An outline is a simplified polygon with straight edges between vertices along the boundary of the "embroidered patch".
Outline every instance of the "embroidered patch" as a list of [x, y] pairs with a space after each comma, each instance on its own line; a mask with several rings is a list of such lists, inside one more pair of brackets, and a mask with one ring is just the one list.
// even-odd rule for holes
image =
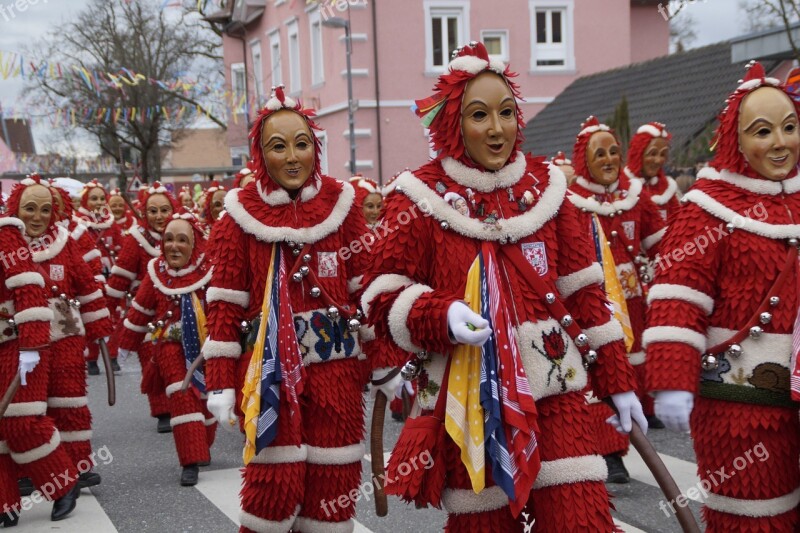
[[626, 237], [629, 241], [633, 241], [635, 238], [635, 229], [636, 221], [625, 221], [621, 223]]
[[325, 278], [337, 277], [338, 273], [338, 258], [336, 252], [317, 252], [318, 272], [318, 277]]
[[318, 340], [314, 343], [313, 348], [322, 361], [326, 361], [334, 354], [343, 354], [344, 357], [348, 357], [353, 354], [356, 343], [355, 339], [348, 329], [344, 318], [340, 318], [334, 323], [324, 314], [320, 312], [313, 312], [309, 324], [313, 332]]
[[522, 252], [526, 259], [540, 276], [545, 275], [548, 271], [547, 255], [545, 245], [543, 242], [536, 242], [532, 243], [522, 243]]
[[52, 264], [50, 266], [50, 278], [54, 281], [64, 281], [64, 265]]

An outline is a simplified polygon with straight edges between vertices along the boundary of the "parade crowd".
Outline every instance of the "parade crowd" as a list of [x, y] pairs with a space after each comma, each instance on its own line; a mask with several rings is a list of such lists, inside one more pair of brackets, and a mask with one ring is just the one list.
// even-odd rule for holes
[[800, 275], [799, 107], [782, 81], [767, 76], [759, 63], [750, 64], [720, 111], [711, 160], [688, 192], [664, 174], [672, 139], [667, 125], [653, 121], [638, 126], [627, 147], [593, 115], [577, 126], [572, 154], [529, 155], [520, 150], [524, 125], [514, 73], [475, 42], [458, 49], [429, 97], [416, 101], [416, 113], [429, 129], [436, 158], [395, 176], [383, 187], [363, 175], [342, 181], [322, 174], [315, 113], [277, 87], [251, 127], [251, 159], [229, 190], [214, 182], [197, 201], [186, 187], [175, 196], [160, 182], [151, 183], [135, 201], [98, 183], [31, 175], [14, 186], [0, 215], [0, 392], [11, 400], [0, 408], [0, 524], [7, 528], [25, 519], [20, 498], [38, 489], [53, 503], [51, 519], [62, 520], [75, 510], [81, 489], [98, 485], [86, 380], [138, 362], [156, 432], [172, 433], [182, 486], [196, 485], [219, 428], [242, 433], [241, 532], [348, 532], [354, 529], [355, 495], [371, 483], [361, 480], [365, 443], [365, 389], [405, 425], [374, 490], [447, 512], [447, 532], [531, 531], [519, 517], [533, 517], [536, 531], [614, 531], [607, 483], [629, 482], [624, 460], [634, 426], [691, 433], [700, 476], [736, 465], [751, 450], [767, 450], [733, 475], [703, 486], [706, 531], [796, 531], [800, 526], [800, 363]]

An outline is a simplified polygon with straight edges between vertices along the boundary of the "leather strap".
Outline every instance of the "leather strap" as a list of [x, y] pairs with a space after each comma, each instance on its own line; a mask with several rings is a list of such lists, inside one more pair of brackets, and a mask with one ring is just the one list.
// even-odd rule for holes
[[371, 383], [374, 386], [380, 386], [385, 384], [391, 381], [396, 376], [400, 373], [402, 367], [396, 367], [391, 370], [386, 376], [377, 380], [372, 380]]
[[448, 383], [452, 359], [451, 357], [448, 357], [440, 388], [438, 393], [437, 402], [434, 409], [433, 416], [443, 422], [445, 418], [446, 403], [446, 399], [448, 391]]

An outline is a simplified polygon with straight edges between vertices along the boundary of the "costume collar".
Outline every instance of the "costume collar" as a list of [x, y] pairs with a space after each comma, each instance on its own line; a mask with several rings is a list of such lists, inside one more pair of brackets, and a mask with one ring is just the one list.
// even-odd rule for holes
[[166, 287], [159, 277], [156, 271], [156, 264], [164, 258], [157, 257], [150, 260], [147, 265], [148, 273], [156, 289], [163, 294], [169, 296], [180, 295], [190, 293], [202, 288], [210, 282], [213, 271], [213, 267], [207, 272], [197, 281], [185, 287], [173, 288]]
[[[651, 197], [652, 202], [659, 206], [664, 206], [673, 198], [677, 191], [677, 182], [673, 179], [667, 176], [663, 176], [666, 182], [666, 187], [663, 193], [657, 194], [651, 194], [650, 199]], [[632, 181], [639, 180], [651, 187], [655, 187], [659, 185], [662, 176], [657, 176], [647, 179], [637, 176], [625, 165], [624, 170], [625, 175]]]
[[166, 269], [167, 274], [173, 277], [181, 277], [191, 273], [201, 266], [204, 260], [204, 254], [201, 254], [197, 259], [195, 263], [189, 266], [179, 270], [174, 270], [169, 267], [165, 259], [164, 258], [164, 262]]
[[711, 167], [705, 167], [698, 172], [697, 179], [720, 180], [729, 183], [737, 187], [757, 194], [776, 195], [783, 193], [794, 193], [800, 191], [800, 173], [793, 177], [779, 181], [752, 178], [725, 170], [719, 171]]
[[585, 189], [593, 193], [598, 194], [607, 194], [614, 193], [619, 186], [619, 178], [614, 182], [608, 186], [604, 186], [588, 180], [581, 176], [576, 177], [576, 183]]
[[110, 228], [114, 222], [113, 214], [109, 214], [103, 221], [97, 221], [97, 214], [89, 211], [83, 207], [79, 207], [77, 216], [79, 222], [94, 230], [104, 230]]
[[482, 192], [486, 193], [501, 189], [505, 189], [514, 185], [521, 179], [525, 172], [527, 165], [526, 158], [522, 152], [517, 152], [515, 160], [497, 171], [486, 171], [469, 167], [451, 157], [444, 158], [441, 162], [442, 167], [447, 175], [460, 185]]
[[130, 233], [142, 248], [150, 255], [155, 258], [159, 257], [161, 254], [161, 250], [150, 244], [144, 234], [145, 231], [149, 232], [150, 236], [157, 242], [161, 240], [161, 235], [152, 230], [148, 230], [141, 226], [135, 224], [130, 228]]
[[70, 236], [69, 231], [61, 225], [55, 225], [56, 233], [54, 237], [49, 231], [39, 238], [34, 239], [24, 236], [29, 245], [32, 258], [35, 263], [41, 263], [52, 259], [59, 255], [64, 248]]
[[[274, 191], [267, 193], [262, 189], [261, 182], [256, 181], [256, 187], [261, 198], [266, 204], [273, 206], [289, 204], [292, 200], [285, 189], [279, 188]], [[313, 176], [308, 179], [313, 182], [302, 188], [299, 195], [299, 201], [304, 202], [310, 201], [318, 194], [321, 180], [315, 179]]]
[[[588, 197], [584, 197], [573, 191], [567, 197], [575, 206], [582, 210], [605, 216], [631, 210], [637, 204], [642, 188], [642, 182], [638, 180], [630, 180], [626, 197], [610, 202], [603, 202], [602, 204], [592, 196]], [[583, 185], [576, 181], [576, 185]], [[615, 183], [619, 183], [618, 179]]]

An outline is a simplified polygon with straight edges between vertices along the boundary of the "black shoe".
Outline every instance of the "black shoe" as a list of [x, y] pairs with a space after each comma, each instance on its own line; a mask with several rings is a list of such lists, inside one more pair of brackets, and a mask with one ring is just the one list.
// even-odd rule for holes
[[392, 411], [391, 414], [391, 418], [396, 421], [402, 422], [403, 421], [403, 417], [402, 413]]
[[664, 423], [655, 415], [651, 415], [646, 417], [648, 424], [648, 429], [664, 429], [665, 427]]
[[198, 481], [199, 468], [197, 464], [191, 464], [183, 467], [183, 469], [180, 482], [181, 486], [195, 486]]
[[98, 365], [96, 361], [87, 361], [87, 364], [88, 374], [92, 376], [100, 375], [100, 371]]
[[608, 473], [607, 483], [622, 484], [628, 483], [630, 479], [629, 474], [623, 462], [622, 458], [618, 453], [604, 456], [607, 465]]
[[65, 518], [75, 509], [77, 500], [80, 493], [80, 489], [77, 482], [70, 491], [64, 496], [56, 500], [55, 500], [51, 514], [51, 521], [59, 521]]
[[4, 528], [8, 528], [13, 527], [17, 525], [19, 520], [19, 516], [18, 512], [11, 508], [7, 513], [2, 513], [0, 516], [0, 523]]
[[157, 415], [158, 420], [157, 427], [157, 433], [172, 433], [172, 428], [170, 422], [170, 415], [167, 414]]
[[101, 476], [97, 473], [89, 471], [79, 475], [78, 483], [79, 489], [87, 488], [99, 485], [101, 482]]
[[112, 371], [116, 372], [120, 372], [121, 368], [117, 360], [117, 358], [112, 358], [110, 359], [112, 370]]
[[36, 490], [30, 478], [22, 478], [18, 480], [18, 488], [21, 496], [29, 496]]

